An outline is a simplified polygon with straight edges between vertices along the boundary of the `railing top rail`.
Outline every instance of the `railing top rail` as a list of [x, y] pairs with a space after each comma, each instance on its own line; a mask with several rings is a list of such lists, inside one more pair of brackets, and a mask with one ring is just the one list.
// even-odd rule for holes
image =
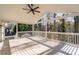
[[14, 37], [16, 36], [14, 35], [10, 36], [5, 36], [5, 38]]
[[22, 33], [31, 32], [42, 33], [49, 33], [56, 34], [60, 34], [71, 35], [79, 35], [79, 33], [74, 33], [62, 32], [52, 32], [40, 31], [20, 31], [17, 33]]
[[79, 35], [79, 33], [71, 33], [59, 32], [46, 32], [49, 33], [56, 34], [60, 34], [71, 35]]

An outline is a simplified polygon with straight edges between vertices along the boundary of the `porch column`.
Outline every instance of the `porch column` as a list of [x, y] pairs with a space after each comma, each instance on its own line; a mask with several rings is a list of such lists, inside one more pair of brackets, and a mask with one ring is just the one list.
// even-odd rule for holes
[[34, 35], [34, 24], [32, 24], [32, 35]]
[[2, 41], [5, 40], [5, 23], [2, 23]]
[[17, 40], [18, 36], [18, 23], [16, 23], [16, 37], [15, 37]]
[[46, 29], [45, 34], [45, 38], [47, 38], [47, 22], [46, 24]]

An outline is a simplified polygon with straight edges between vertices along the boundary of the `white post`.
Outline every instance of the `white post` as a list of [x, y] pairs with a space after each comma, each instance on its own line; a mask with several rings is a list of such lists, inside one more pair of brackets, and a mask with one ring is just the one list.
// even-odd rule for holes
[[16, 38], [18, 38], [18, 23], [16, 23]]
[[32, 24], [32, 35], [34, 35], [34, 24]]
[[3, 22], [2, 25], [2, 41], [5, 40], [5, 26]]
[[47, 20], [46, 22], [46, 32], [45, 30], [46, 34], [45, 32], [45, 38], [47, 38]]

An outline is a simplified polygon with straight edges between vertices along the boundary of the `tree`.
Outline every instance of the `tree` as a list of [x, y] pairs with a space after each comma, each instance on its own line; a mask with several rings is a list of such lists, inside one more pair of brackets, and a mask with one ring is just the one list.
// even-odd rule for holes
[[78, 25], [79, 21], [79, 16], [75, 16], [74, 19], [74, 31], [75, 33], [79, 32], [78, 29], [79, 23]]
[[62, 21], [61, 26], [61, 32], [65, 32], [66, 31], [65, 24], [65, 20], [63, 19], [61, 19], [61, 23]]

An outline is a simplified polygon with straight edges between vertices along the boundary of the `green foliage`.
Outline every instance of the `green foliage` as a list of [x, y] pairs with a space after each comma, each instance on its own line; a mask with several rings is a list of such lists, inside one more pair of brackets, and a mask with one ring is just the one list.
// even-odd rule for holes
[[39, 30], [39, 25], [38, 27], [36, 23], [34, 26], [34, 30], [37, 31]]
[[16, 32], [16, 24], [13, 29], [13, 32], [17, 33]]
[[65, 32], [66, 30], [65, 25], [65, 21], [66, 20], [62, 19], [61, 30], [61, 32]]
[[19, 23], [18, 26], [18, 31], [31, 31], [32, 29], [32, 25], [28, 24], [23, 24]]
[[79, 16], [75, 16], [74, 19], [74, 27], [75, 31], [73, 31], [77, 33], [78, 32], [78, 28], [79, 24], [78, 26], [79, 20]]
[[[32, 29], [32, 25], [30, 24], [24, 24], [18, 23], [18, 31], [31, 31]], [[13, 29], [13, 32], [17, 33], [16, 32], [16, 24]]]

